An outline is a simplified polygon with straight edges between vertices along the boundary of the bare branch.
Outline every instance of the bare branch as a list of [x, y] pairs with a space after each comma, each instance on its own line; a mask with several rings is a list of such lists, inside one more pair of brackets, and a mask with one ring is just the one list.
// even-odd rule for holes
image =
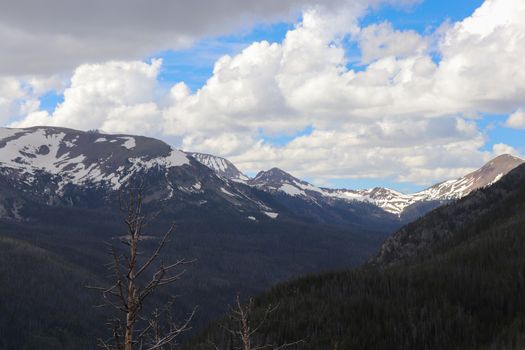
[[137, 277], [141, 275], [157, 258], [167, 242], [169, 237], [173, 231], [175, 227], [175, 224], [172, 224], [168, 231], [165, 233], [160, 243], [157, 247], [153, 254], [150, 257], [137, 272], [136, 275]]
[[[238, 295], [235, 302], [235, 306], [230, 308], [230, 319], [232, 320], [235, 328], [233, 329], [221, 324], [221, 328], [222, 328], [235, 337], [239, 345], [236, 349], [243, 350], [281, 350], [298, 344], [304, 341], [301, 340], [291, 343], [286, 343], [278, 346], [274, 344], [256, 345], [255, 346], [256, 336], [260, 331], [269, 318], [269, 316], [278, 308], [276, 307], [268, 306], [261, 317], [256, 326], [252, 326], [252, 314], [254, 307], [254, 301], [251, 297], [243, 306]], [[211, 343], [217, 349], [218, 349], [217, 344]]]
[[[113, 259], [112, 266], [114, 283], [107, 287], [89, 287], [100, 292], [104, 300], [104, 305], [114, 307], [118, 313], [116, 318], [110, 321], [112, 338], [106, 340], [98, 339], [99, 346], [106, 350], [128, 350], [139, 349], [152, 350], [161, 349], [173, 343], [178, 336], [183, 332], [190, 329], [189, 324], [195, 313], [195, 309], [181, 325], [176, 325], [172, 320], [169, 311], [159, 312], [158, 309], [149, 317], [142, 316], [145, 301], [157, 288], [174, 283], [181, 278], [185, 270], [173, 273], [175, 268], [191, 263], [188, 259], [181, 259], [171, 264], [161, 263], [159, 268], [150, 275], [149, 282], [144, 284], [143, 278], [150, 267], [154, 266], [167, 244], [175, 226], [171, 225], [147, 259], [142, 258], [143, 252], [140, 248], [143, 230], [148, 220], [143, 209], [143, 181], [140, 180], [136, 185], [130, 184], [125, 187], [126, 196], [123, 195], [124, 190], [119, 191], [118, 197], [120, 210], [122, 211], [127, 232], [126, 237], [120, 240], [126, 248], [124, 253], [120, 253], [114, 248], [110, 249]], [[160, 322], [169, 315], [167, 324]]]

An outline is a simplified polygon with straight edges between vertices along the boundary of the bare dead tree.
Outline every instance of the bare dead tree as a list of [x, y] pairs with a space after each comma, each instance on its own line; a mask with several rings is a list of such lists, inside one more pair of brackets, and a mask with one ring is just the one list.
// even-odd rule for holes
[[[231, 326], [222, 325], [223, 328], [232, 335], [237, 344], [234, 345], [234, 349], [239, 350], [281, 350], [298, 344], [303, 342], [302, 340], [280, 345], [270, 344], [261, 345], [257, 343], [256, 337], [270, 316], [277, 308], [277, 307], [268, 306], [264, 311], [261, 318], [255, 322], [253, 315], [254, 303], [253, 298], [250, 298], [248, 302], [243, 305], [240, 300], [239, 296], [237, 296], [235, 303], [230, 309], [230, 320], [232, 324]], [[212, 343], [215, 350], [220, 350], [217, 345]]]
[[114, 261], [109, 265], [115, 282], [108, 287], [91, 287], [101, 291], [104, 301], [103, 306], [112, 306], [116, 311], [116, 316], [108, 321], [112, 334], [109, 339], [99, 339], [99, 346], [107, 350], [156, 350], [171, 349], [177, 337], [182, 333], [190, 329], [189, 325], [196, 309], [180, 324], [174, 322], [171, 311], [172, 307], [171, 302], [161, 308], [157, 308], [149, 315], [145, 315], [144, 306], [146, 301], [158, 288], [169, 285], [179, 280], [186, 271], [182, 268], [193, 261], [180, 259], [169, 265], [160, 260], [162, 251], [168, 243], [175, 227], [173, 223], [149, 255], [145, 255], [141, 248], [141, 243], [146, 237], [143, 232], [148, 220], [143, 210], [143, 184], [137, 186], [128, 185], [125, 196], [123, 190], [119, 194], [120, 208], [124, 215], [124, 220], [127, 230], [126, 235], [120, 238], [120, 242], [125, 246], [122, 252], [113, 247], [111, 250]]

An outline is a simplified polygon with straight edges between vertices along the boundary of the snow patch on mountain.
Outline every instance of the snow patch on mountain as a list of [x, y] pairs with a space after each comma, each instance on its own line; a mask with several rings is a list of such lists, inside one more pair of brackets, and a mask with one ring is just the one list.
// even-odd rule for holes
[[504, 175], [503, 173], [499, 173], [494, 179], [493, 181], [492, 181], [488, 184], [489, 186], [499, 181]]
[[269, 217], [273, 219], [276, 219], [279, 215], [278, 213], [265, 211], [263, 213]]
[[222, 193], [227, 194], [229, 196], [233, 197], [237, 197], [237, 195], [236, 195], [231, 192], [227, 190], [223, 187], [220, 188], [220, 189]]
[[294, 196], [306, 196], [306, 193], [302, 190], [295, 186], [288, 183], [284, 183], [279, 189], [279, 190], [289, 195]]
[[128, 149], [132, 149], [136, 146], [136, 142], [134, 137], [118, 137], [121, 139], [125, 141], [121, 146], [126, 148]]
[[157, 157], [150, 159], [146, 156], [147, 157], [128, 158], [129, 162], [133, 163], [133, 168], [137, 168], [147, 169], [159, 166], [167, 168], [181, 166], [186, 164], [190, 164], [189, 160], [185, 154], [181, 151], [172, 149], [169, 155], [164, 157]]

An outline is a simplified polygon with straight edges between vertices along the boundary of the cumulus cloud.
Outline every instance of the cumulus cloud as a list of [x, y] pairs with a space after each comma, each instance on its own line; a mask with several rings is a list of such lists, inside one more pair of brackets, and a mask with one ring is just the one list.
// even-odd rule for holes
[[505, 126], [516, 129], [525, 129], [525, 110], [522, 108], [520, 108], [517, 110], [509, 116], [505, 123]]
[[16, 107], [15, 102], [20, 99], [26, 96], [18, 80], [11, 78], [3, 77], [5, 78], [0, 78], [0, 119], [3, 123], [11, 114], [14, 114], [14, 110]]
[[[174, 85], [167, 94], [160, 93], [157, 81], [161, 62], [119, 61], [79, 66], [74, 72], [70, 87], [65, 90], [63, 103], [52, 113], [37, 111], [14, 125], [51, 124], [87, 129], [100, 128], [110, 131], [136, 133], [172, 138], [184, 149], [212, 153], [228, 157], [247, 172], [278, 166], [297, 175], [326, 181], [331, 178], [392, 177], [398, 180], [424, 184], [460, 175], [475, 168], [499, 152], [517, 152], [506, 145], [496, 145], [492, 151], [482, 151], [487, 141], [485, 135], [469, 117], [480, 112], [510, 113], [517, 110], [525, 97], [520, 59], [525, 56], [523, 44], [525, 7], [520, 0], [487, 0], [470, 17], [442, 28], [439, 32], [426, 37], [411, 31], [397, 31], [387, 22], [360, 28], [358, 18], [366, 9], [366, 2], [340, 3], [335, 11], [329, 7], [311, 7], [303, 13], [302, 19], [281, 43], [255, 42], [236, 55], [222, 57], [215, 63], [213, 74], [202, 88], [193, 93], [183, 82]], [[361, 47], [363, 70], [349, 68], [344, 45], [345, 40], [355, 40]], [[271, 144], [266, 136], [284, 136], [291, 141], [280, 145]], [[433, 41], [440, 59], [436, 62], [429, 51]], [[520, 109], [507, 122], [508, 126], [520, 120]]]
[[510, 154], [519, 157], [521, 157], [520, 152], [513, 147], [503, 143], [498, 143], [493, 146], [493, 155]]
[[427, 51], [428, 45], [428, 40], [420, 35], [416, 32], [411, 30], [403, 31], [398, 31], [394, 30], [391, 24], [387, 22], [371, 25], [363, 29], [360, 35], [359, 42], [362, 52], [361, 62], [365, 64], [387, 56], [402, 57], [400, 58], [423, 54]]
[[38, 98], [41, 91], [33, 84], [37, 84], [37, 80], [36, 78], [30, 81], [24, 81], [14, 77], [0, 77], [0, 123], [7, 123], [10, 119], [23, 117], [30, 113], [37, 111], [40, 107], [40, 102]]
[[[423, 183], [443, 179], [444, 173], [432, 173], [433, 168], [446, 167], [453, 169], [471, 169], [489, 158], [487, 154], [478, 151], [485, 141], [483, 135], [471, 124], [457, 118], [445, 118], [437, 120], [406, 120], [402, 126], [394, 121], [384, 121], [366, 124], [348, 124], [335, 130], [315, 130], [309, 135], [297, 137], [284, 147], [277, 147], [259, 142], [242, 154], [232, 158], [237, 164], [248, 169], [260, 169], [268, 168], [275, 164], [283, 164], [296, 175], [323, 178], [377, 178], [392, 177], [400, 181]], [[457, 174], [460, 170], [449, 174]]]
[[35, 96], [40, 96], [48, 92], [52, 91], [58, 94], [62, 93], [66, 87], [67, 83], [66, 81], [67, 79], [62, 76], [58, 75], [45, 76], [39, 75], [41, 76], [30, 76], [25, 79], [27, 87], [30, 89], [31, 93]]
[[71, 79], [71, 85], [64, 92], [64, 102], [58, 105], [54, 112], [50, 114], [45, 111], [39, 111], [31, 113], [21, 121], [10, 124], [17, 127], [40, 125], [68, 126], [86, 130], [100, 128], [109, 132], [119, 132], [156, 134], [160, 132], [160, 119], [161, 115], [155, 99], [156, 89], [158, 84], [157, 77], [162, 61], [154, 59], [151, 63], [114, 61], [103, 64], [91, 64], [78, 66]]
[[445, 34], [439, 48], [442, 58], [436, 78], [436, 91], [454, 102], [453, 107], [459, 110], [482, 110], [486, 112], [501, 113], [506, 113], [519, 107], [525, 96], [525, 84], [521, 84], [525, 78], [525, 72], [522, 68], [522, 59], [525, 55], [525, 23], [522, 19], [525, 15], [525, 3], [520, 0], [488, 0], [483, 3], [472, 15], [464, 20], [453, 25]]

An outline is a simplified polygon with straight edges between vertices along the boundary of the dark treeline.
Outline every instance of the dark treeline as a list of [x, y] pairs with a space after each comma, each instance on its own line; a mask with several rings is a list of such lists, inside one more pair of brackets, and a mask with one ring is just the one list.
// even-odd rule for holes
[[[256, 336], [256, 344], [282, 344], [305, 340], [287, 349], [341, 349], [520, 349], [525, 348], [525, 184], [520, 177], [514, 177], [521, 182], [513, 184], [512, 194], [487, 211], [478, 211], [473, 222], [452, 234], [451, 238], [435, 247], [431, 252], [396, 265], [384, 268], [368, 266], [345, 272], [316, 275], [277, 286], [255, 300], [254, 318], [258, 318], [269, 305], [278, 306]], [[211, 326], [207, 331], [187, 345], [187, 349], [233, 349], [238, 345], [225, 329], [231, 326], [227, 318]], [[504, 182], [494, 190], [500, 191], [510, 184]], [[445, 220], [455, 220], [451, 216]], [[519, 171], [525, 173], [523, 166]]]

